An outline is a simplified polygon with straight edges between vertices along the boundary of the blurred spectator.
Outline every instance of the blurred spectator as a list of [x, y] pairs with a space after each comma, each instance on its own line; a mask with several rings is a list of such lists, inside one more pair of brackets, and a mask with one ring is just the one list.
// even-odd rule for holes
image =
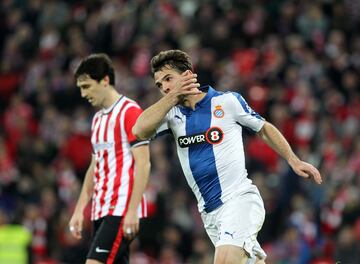
[[10, 221], [10, 217], [7, 213], [0, 209], [0, 263], [12, 263], [23, 264], [30, 263], [31, 255], [29, 251], [29, 245], [31, 242], [32, 236], [29, 230], [23, 226], [17, 223]]
[[[145, 108], [156, 100], [159, 96], [149, 75], [149, 58], [163, 49], [180, 48], [188, 52], [194, 60], [195, 71], [203, 78], [202, 83], [213, 83], [223, 91], [233, 90], [241, 93], [255, 110], [275, 124], [287, 138], [298, 154], [320, 167], [325, 183], [317, 188], [307, 181], [297, 181], [285, 163], [253, 136], [246, 133], [245, 143], [248, 154], [248, 173], [260, 189], [268, 214], [259, 238], [268, 254], [268, 263], [359, 263], [360, 223], [360, 92], [359, 88], [360, 54], [360, 0], [330, 1], [319, 0], [309, 1], [238, 1], [232, 0], [210, 1], [203, 0], [129, 1], [7, 0], [0, 3], [0, 205], [5, 215], [26, 212], [20, 222], [30, 228], [32, 236], [31, 248], [34, 260], [47, 263], [82, 263], [85, 258], [87, 243], [76, 241], [69, 236], [67, 224], [78, 194], [91, 151], [89, 140], [89, 122], [93, 112], [82, 100], [73, 78], [73, 71], [80, 60], [92, 52], [107, 52], [114, 60], [118, 82], [117, 89], [136, 100]], [[133, 251], [134, 263], [212, 263], [211, 249], [196, 212], [195, 198], [188, 192], [170, 137], [152, 142], [152, 169], [148, 193], [150, 204], [148, 211], [151, 218], [146, 222]], [[84, 228], [84, 237], [90, 237], [91, 228], [87, 222]]]
[[353, 231], [351, 227], [346, 226], [342, 228], [341, 227], [337, 243], [336, 244], [335, 256], [335, 260], [339, 260], [342, 262], [352, 264], [359, 263], [360, 261], [360, 246], [359, 241], [356, 240], [354, 236]]

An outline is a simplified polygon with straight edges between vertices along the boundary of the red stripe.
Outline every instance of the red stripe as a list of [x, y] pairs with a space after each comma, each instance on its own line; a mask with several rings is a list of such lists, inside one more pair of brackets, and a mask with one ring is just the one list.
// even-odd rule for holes
[[[95, 219], [96, 203], [96, 199], [97, 193], [98, 193], [96, 188], [94, 188], [94, 191], [92, 205], [92, 219]], [[98, 183], [99, 179], [99, 163], [97, 162], [96, 161], [95, 177], [94, 184], [96, 185]]]
[[[115, 129], [115, 144], [117, 164], [116, 184], [114, 184], [114, 190], [112, 199], [111, 204], [111, 214], [115, 208], [116, 203], [118, 194], [117, 190], [120, 188], [121, 184], [122, 171], [123, 161], [123, 152], [121, 142], [121, 134], [120, 121], [118, 117]], [[124, 211], [122, 215], [123, 217], [119, 227], [119, 229], [115, 239], [113, 245], [106, 263], [109, 264], [113, 264], [118, 250], [121, 244], [123, 235], [123, 225], [124, 217], [128, 209], [128, 207], [133, 187], [133, 178], [131, 174], [130, 176], [128, 189], [128, 193], [127, 197]], [[126, 101], [123, 105], [119, 113], [121, 114], [126, 105], [130, 102]], [[133, 163], [132, 166], [133, 168]]]
[[[97, 195], [97, 190], [98, 189], [94, 188], [93, 200], [92, 209], [92, 219], [96, 218], [95, 217], [96, 203], [95, 199]], [[99, 142], [99, 133], [101, 125], [101, 117], [100, 117], [100, 121], [99, 118], [99, 117], [97, 117], [95, 122], [97, 122], [99, 120], [99, 127], [98, 125], [97, 130], [95, 133], [95, 144]], [[100, 177], [99, 172], [99, 162], [97, 161], [96, 160], [95, 178], [95, 184], [97, 184], [99, 180]], [[98, 152], [99, 153], [95, 153], [99, 158], [100, 153]], [[95, 126], [94, 127], [95, 129]]]
[[[133, 188], [134, 180], [133, 173], [131, 173], [130, 176], [129, 182], [127, 199], [126, 204], [124, 211], [122, 215], [123, 217], [119, 227], [119, 229], [112, 248], [106, 263], [109, 264], [113, 264], [116, 256], [116, 254], [120, 246], [122, 240], [123, 234], [123, 226], [124, 216], [126, 215], [128, 208]], [[134, 163], [134, 159], [131, 166], [133, 172]]]
[[[107, 191], [107, 184], [109, 180], [109, 175], [108, 156], [108, 151], [106, 150], [104, 150], [104, 156], [103, 154], [104, 164], [104, 172], [105, 174], [104, 179], [105, 177], [104, 182], [102, 188], [103, 191], [100, 200], [100, 209], [98, 213], [97, 217], [98, 219], [101, 215], [101, 213], [104, 209], [105, 200], [105, 196]], [[108, 126], [110, 118], [111, 118], [112, 112], [110, 112], [106, 121], [104, 135], [104, 142], [107, 142], [108, 130]]]
[[99, 116], [96, 116], [92, 124], [91, 131], [93, 134], [93, 131], [97, 122], [99, 118]]
[[141, 202], [141, 216], [144, 217], [145, 217], [145, 206], [144, 197], [142, 197]]
[[130, 101], [127, 101], [123, 103], [116, 119], [116, 121], [114, 133], [115, 151], [116, 167], [116, 174], [113, 187], [113, 193], [111, 198], [110, 207], [108, 215], [113, 215], [113, 211], [114, 211], [117, 203], [118, 197], [118, 191], [121, 185], [121, 181], [123, 164], [123, 154], [122, 143], [121, 130], [121, 126], [120, 122], [121, 114], [124, 109], [129, 102]]

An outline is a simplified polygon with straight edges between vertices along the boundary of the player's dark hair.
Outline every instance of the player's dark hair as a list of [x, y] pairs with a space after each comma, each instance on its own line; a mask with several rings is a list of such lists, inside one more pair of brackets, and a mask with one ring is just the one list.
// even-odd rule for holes
[[164, 67], [166, 66], [176, 70], [180, 73], [182, 73], [187, 70], [189, 70], [193, 71], [193, 66], [189, 55], [186, 53], [180, 50], [166, 50], [168, 51], [163, 51], [158, 54], [151, 59], [151, 72], [154, 77], [155, 72], [159, 71], [160, 70]]
[[114, 85], [115, 83], [115, 78], [113, 65], [111, 59], [106, 54], [102, 53], [98, 53], [96, 54], [92, 54], [87, 57], [81, 61], [79, 65], [75, 71], [75, 77], [76, 79], [80, 76], [85, 74], [90, 76], [93, 79], [99, 82], [105, 77], [108, 76], [110, 85]]

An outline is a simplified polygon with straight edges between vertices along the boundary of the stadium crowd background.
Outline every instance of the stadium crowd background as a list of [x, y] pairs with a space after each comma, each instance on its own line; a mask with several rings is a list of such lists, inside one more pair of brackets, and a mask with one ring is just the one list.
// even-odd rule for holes
[[[219, 90], [240, 91], [254, 109], [281, 130], [299, 155], [319, 168], [325, 182], [320, 186], [295, 176], [284, 161], [252, 134], [245, 133], [248, 170], [250, 177], [260, 189], [267, 211], [266, 220], [258, 239], [269, 256], [267, 263], [360, 263], [360, 71], [360, 0], [260, 1], [221, 0], [217, 1], [171, 0], [106, 1], [94, 0], [75, 1], [69, 0], [2, 0], [0, 7], [0, 226], [20, 224], [31, 231], [31, 248], [33, 263], [83, 263], [90, 235], [90, 224], [87, 220], [82, 242], [74, 240], [68, 231], [68, 222], [75, 205], [91, 152], [89, 137], [91, 117], [95, 111], [80, 96], [73, 77], [73, 71], [80, 59], [93, 52], [105, 52], [111, 56], [116, 65], [116, 86], [120, 92], [136, 100], [145, 108], [160, 96], [152, 81], [149, 70], [149, 59], [163, 49], [178, 48], [186, 51], [192, 56], [201, 84], [211, 84]], [[132, 245], [132, 263], [196, 263], [211, 264], [213, 249], [204, 231], [197, 209], [195, 199], [186, 184], [169, 138], [165, 137], [151, 142], [152, 170], [148, 192], [150, 219], [143, 223], [140, 239]]]

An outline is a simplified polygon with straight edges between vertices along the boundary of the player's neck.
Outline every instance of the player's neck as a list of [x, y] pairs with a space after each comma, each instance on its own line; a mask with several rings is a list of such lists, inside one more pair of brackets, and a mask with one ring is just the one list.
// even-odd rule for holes
[[191, 95], [187, 96], [185, 100], [184, 101], [183, 105], [192, 109], [193, 110], [195, 110], [196, 104], [197, 103], [203, 99], [206, 95], [206, 93], [200, 93], [202, 94]]
[[113, 105], [114, 103], [118, 101], [121, 96], [112, 86], [107, 93], [104, 99], [102, 106], [102, 108], [104, 108], [106, 109]]

